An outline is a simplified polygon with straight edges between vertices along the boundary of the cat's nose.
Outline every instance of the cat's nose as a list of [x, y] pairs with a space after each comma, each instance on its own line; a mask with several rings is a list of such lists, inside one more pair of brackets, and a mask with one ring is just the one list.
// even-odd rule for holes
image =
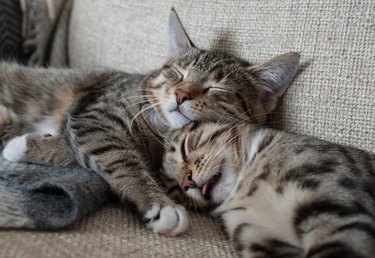
[[177, 102], [179, 106], [180, 105], [186, 100], [190, 100], [191, 98], [190, 94], [189, 94], [188, 90], [182, 89], [176, 89], [175, 91], [176, 99]]
[[192, 179], [192, 175], [190, 174], [188, 174], [184, 176], [182, 183], [180, 186], [182, 190], [186, 191], [190, 188], [192, 188], [192, 189], [197, 187], [197, 185]]

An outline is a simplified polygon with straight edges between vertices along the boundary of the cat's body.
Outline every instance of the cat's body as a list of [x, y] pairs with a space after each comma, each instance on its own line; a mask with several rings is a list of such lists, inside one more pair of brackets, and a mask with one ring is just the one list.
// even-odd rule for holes
[[0, 64], [0, 138], [4, 147], [3, 156], [10, 161], [60, 165], [67, 165], [77, 161], [83, 166], [94, 170], [101, 174], [121, 201], [125, 203], [132, 202], [148, 227], [161, 234], [176, 235], [185, 231], [188, 224], [187, 214], [184, 208], [174, 203], [157, 184], [163, 149], [158, 134], [173, 129], [180, 128], [190, 121], [230, 121], [243, 120], [255, 123], [263, 123], [295, 75], [300, 57], [294, 53], [281, 55], [263, 64], [254, 66], [240, 59], [221, 52], [200, 50], [194, 46], [185, 32], [176, 14], [172, 10], [170, 18], [170, 37], [168, 58], [164, 67], [147, 75], [132, 75], [117, 71], [80, 71], [36, 68], [27, 68], [6, 63]]
[[[54, 165], [69, 165], [77, 161], [85, 167], [90, 168], [102, 174], [121, 201], [136, 204], [137, 210], [144, 216], [153, 205], [166, 205], [169, 209], [176, 208], [182, 218], [178, 218], [183, 228], [177, 230], [184, 230], [186, 226], [186, 215], [181, 207], [177, 207], [172, 201], [168, 199], [153, 177], [159, 171], [162, 155], [162, 146], [149, 128], [142, 115], [136, 116], [148, 102], [143, 93], [145, 76], [133, 75], [117, 71], [81, 71], [28, 68], [11, 64], [3, 63], [0, 67], [0, 78], [1, 84], [0, 91], [2, 139], [7, 145], [3, 153], [4, 157], [11, 161], [18, 161]], [[23, 136], [12, 139], [19, 135]]]
[[237, 125], [212, 123], [205, 123], [197, 125], [189, 125], [170, 136], [167, 146], [169, 150], [166, 154], [164, 164], [166, 174], [177, 181], [194, 206], [201, 207], [220, 205], [213, 212], [220, 217], [240, 257], [331, 258], [371, 258], [375, 256], [375, 155], [353, 148], [345, 147], [305, 136], [301, 136], [271, 129], [260, 129], [248, 124]]
[[[0, 139], [5, 143], [16, 136], [33, 133], [35, 137], [38, 135], [47, 140], [51, 137], [69, 133], [74, 135], [73, 130], [81, 137], [88, 135], [94, 137], [99, 133], [109, 129], [115, 141], [116, 136], [122, 141], [131, 140], [135, 142], [135, 147], [146, 154], [154, 170], [160, 168], [161, 152], [148, 153], [153, 147], [157, 148], [160, 144], [150, 130], [142, 116], [133, 117], [148, 103], [144, 95], [146, 91], [143, 81], [147, 76], [130, 74], [124, 72], [109, 70], [86, 71], [82, 70], [30, 68], [8, 63], [0, 63], [0, 80], [1, 84], [0, 93], [0, 123], [3, 129], [8, 126], [9, 130], [2, 130], [3, 134]], [[45, 154], [45, 156], [33, 153], [41, 158], [37, 163], [48, 164], [61, 164], [55, 160], [58, 158], [47, 155], [59, 154], [41, 149]], [[76, 161], [67, 159], [66, 166]], [[93, 145], [89, 152], [97, 152]], [[79, 123], [80, 127], [74, 128], [74, 123]], [[91, 131], [85, 131], [85, 123]], [[84, 162], [84, 157], [80, 157], [81, 162]], [[67, 123], [73, 123], [72, 125], [67, 127]], [[102, 148], [105, 144], [96, 146]]]

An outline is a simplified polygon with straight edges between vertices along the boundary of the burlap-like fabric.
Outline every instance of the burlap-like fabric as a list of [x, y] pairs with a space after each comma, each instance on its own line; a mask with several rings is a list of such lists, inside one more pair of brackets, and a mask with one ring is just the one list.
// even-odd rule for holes
[[165, 257], [234, 257], [233, 249], [224, 238], [223, 234], [217, 224], [206, 216], [191, 213], [192, 226], [185, 235], [176, 238], [159, 236], [143, 228], [136, 219], [123, 208], [115, 204], [111, 204], [82, 221], [66, 229], [54, 232], [12, 231], [0, 231], [0, 258], [40, 258], [49, 257], [53, 258], [68, 257], [80, 258], [84, 257], [95, 258], [136, 257], [134, 258]]
[[[165, 56], [167, 39], [167, 26], [170, 7], [174, 6], [193, 41], [201, 48], [216, 48], [228, 51], [255, 63], [263, 61], [277, 54], [288, 51], [299, 51], [302, 56], [302, 69], [285, 96], [275, 118], [282, 119], [280, 126], [288, 130], [314, 136], [336, 142], [355, 146], [375, 152], [375, 5], [372, 0], [313, 0], [307, 1], [287, 0], [283, 1], [199, 0], [192, 1], [148, 0], [139, 1], [123, 0], [75, 0], [70, 26], [69, 43], [70, 64], [77, 67], [102, 66], [117, 68], [130, 72], [146, 72], [161, 65]], [[146, 230], [123, 208], [111, 205], [65, 230], [50, 233], [17, 231], [0, 231], [0, 257], [176, 257], [230, 257], [233, 250], [223, 236], [217, 223], [207, 217], [193, 214], [190, 229], [186, 235], [175, 238], [159, 237]]]

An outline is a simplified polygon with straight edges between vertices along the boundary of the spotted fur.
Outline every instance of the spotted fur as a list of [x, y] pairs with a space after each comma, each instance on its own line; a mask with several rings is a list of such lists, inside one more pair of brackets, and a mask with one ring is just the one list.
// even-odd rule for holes
[[193, 206], [200, 208], [205, 207], [216, 207], [213, 213], [223, 221], [226, 230], [240, 257], [330, 258], [337, 257], [350, 257], [373, 258], [375, 253], [375, 155], [358, 149], [342, 146], [313, 138], [259, 127], [248, 124], [214, 123], [205, 122], [189, 125], [167, 136], [166, 151], [164, 159], [164, 172], [168, 178], [175, 180], [180, 187], [179, 193]]
[[[161, 234], [176, 235], [185, 231], [187, 227], [187, 217], [185, 209], [175, 204], [158, 184], [163, 151], [162, 139], [158, 135], [172, 129], [180, 128], [190, 121], [228, 121], [243, 120], [261, 124], [272, 109], [269, 104], [275, 104], [278, 98], [290, 83], [297, 69], [299, 57], [295, 52], [281, 55], [263, 64], [254, 66], [238, 58], [213, 50], [201, 50], [195, 47], [185, 32], [175, 12], [172, 10], [170, 18], [170, 45], [168, 59], [164, 67], [146, 75], [137, 75], [111, 70], [91, 70], [85, 71], [53, 69], [30, 68], [4, 63], [0, 63], [0, 135], [1, 143], [5, 148], [2, 155], [10, 161], [48, 164], [69, 165], [77, 160], [82, 166], [93, 169], [101, 174], [121, 201], [126, 204], [133, 203], [148, 228]], [[182, 92], [184, 96], [181, 100], [177, 92]]]

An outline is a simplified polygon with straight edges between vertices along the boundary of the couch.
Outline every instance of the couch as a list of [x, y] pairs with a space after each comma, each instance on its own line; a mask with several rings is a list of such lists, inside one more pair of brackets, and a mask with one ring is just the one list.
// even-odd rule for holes
[[[284, 1], [274, 0], [265, 1], [257, 0], [242, 1], [238, 0], [172, 0], [145, 0], [141, 1], [121, 0], [74, 0], [68, 30], [67, 61], [70, 67], [109, 67], [135, 73], [144, 73], [163, 64], [166, 52], [168, 16], [170, 8], [174, 6], [193, 42], [201, 48], [214, 48], [230, 52], [253, 63], [258, 63], [283, 52], [296, 51], [301, 54], [301, 66], [297, 76], [269, 121], [269, 125], [290, 131], [314, 136], [327, 140], [375, 152], [375, 6], [372, 0], [316, 0], [306, 1], [288, 0]], [[164, 257], [235, 257], [235, 252], [223, 233], [219, 224], [206, 214], [191, 212], [191, 224], [187, 233], [175, 238], [156, 235], [144, 228], [125, 207], [113, 202], [80, 221], [62, 230], [48, 231], [0, 230], [0, 257]]]

